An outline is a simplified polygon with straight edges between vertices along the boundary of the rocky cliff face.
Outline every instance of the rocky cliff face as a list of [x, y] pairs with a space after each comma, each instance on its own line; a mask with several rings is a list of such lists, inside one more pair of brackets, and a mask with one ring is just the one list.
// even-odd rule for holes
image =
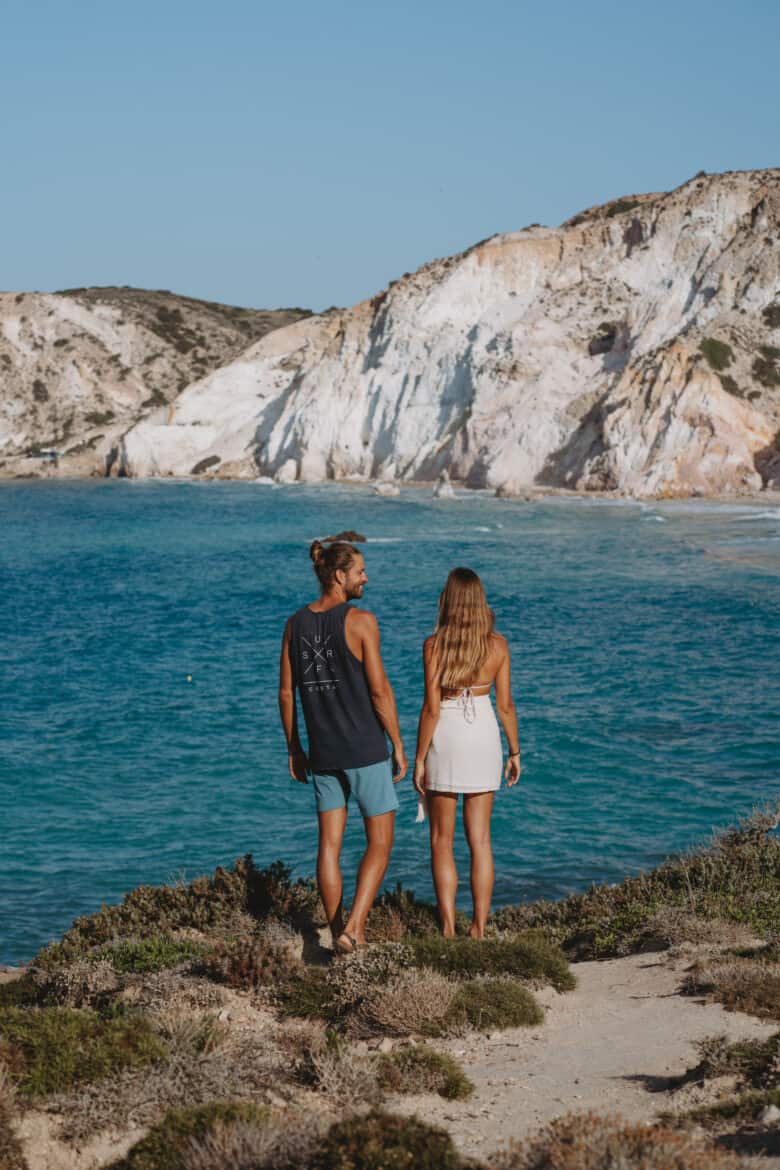
[[[780, 169], [696, 177], [672, 192], [628, 197], [587, 210], [556, 228], [535, 226], [490, 239], [458, 255], [428, 264], [356, 307], [301, 320], [250, 345], [233, 361], [196, 380], [166, 406], [145, 405], [146, 415], [124, 431], [112, 467], [132, 475], [199, 474], [315, 481], [330, 478], [431, 479], [444, 469], [470, 486], [486, 486], [508, 494], [543, 487], [619, 491], [642, 497], [753, 491], [780, 484]], [[93, 470], [106, 472], [98, 457]]]
[[[255, 311], [181, 297], [168, 293], [125, 288], [89, 288], [54, 294], [0, 293], [0, 476], [39, 474], [100, 474], [121, 469], [121, 437], [136, 421], [155, 409], [167, 410], [187, 385], [229, 362], [255, 340], [308, 314], [305, 310]], [[57, 465], [40, 459], [41, 450], [57, 451]]]

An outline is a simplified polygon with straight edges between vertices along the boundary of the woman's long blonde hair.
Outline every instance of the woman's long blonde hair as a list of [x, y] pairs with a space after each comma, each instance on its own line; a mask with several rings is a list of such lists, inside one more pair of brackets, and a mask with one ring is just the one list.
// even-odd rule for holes
[[494, 613], [488, 605], [483, 585], [478, 575], [469, 568], [459, 567], [451, 571], [440, 596], [437, 622], [435, 630], [433, 651], [441, 687], [452, 688], [473, 685], [479, 681], [479, 672], [491, 652], [491, 638], [495, 624]]

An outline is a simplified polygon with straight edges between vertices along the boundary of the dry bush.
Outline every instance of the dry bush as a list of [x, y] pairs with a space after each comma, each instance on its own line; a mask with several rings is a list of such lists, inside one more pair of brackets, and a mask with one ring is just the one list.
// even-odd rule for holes
[[0, 1170], [27, 1170], [27, 1164], [23, 1154], [22, 1146], [17, 1137], [13, 1125], [13, 1121], [16, 1110], [16, 1093], [9, 1071], [4, 1064], [0, 1062]]
[[180, 1170], [256, 1170], [261, 1167], [265, 1170], [300, 1170], [310, 1164], [325, 1132], [325, 1122], [314, 1113], [288, 1115], [261, 1126], [239, 1121], [231, 1125], [219, 1124], [202, 1139], [191, 1138], [180, 1156]]
[[237, 940], [221, 940], [202, 958], [193, 965], [194, 970], [231, 987], [246, 990], [270, 987], [287, 981], [290, 975], [301, 969], [302, 937], [284, 924], [275, 922], [266, 925], [250, 938], [243, 937]]
[[304, 1021], [282, 1026], [277, 1033], [276, 1042], [283, 1057], [287, 1073], [298, 1082], [321, 1093], [339, 1110], [362, 1104], [376, 1104], [381, 1097], [375, 1063], [371, 1058], [355, 1049], [343, 1038], [323, 1025]]
[[753, 932], [749, 927], [717, 917], [706, 918], [680, 906], [662, 906], [648, 917], [646, 924], [647, 934], [656, 938], [659, 945], [665, 948], [680, 946], [686, 944], [703, 944], [723, 947], [740, 945], [749, 943], [754, 937]]
[[568, 1114], [556, 1119], [531, 1138], [513, 1145], [492, 1159], [492, 1170], [742, 1170], [744, 1163], [738, 1156], [718, 1149], [690, 1135], [666, 1128], [626, 1122], [619, 1118], [604, 1117], [592, 1112]]
[[118, 997], [120, 1001], [154, 1015], [175, 1009], [186, 1010], [190, 1012], [202, 1012], [222, 1006], [227, 998], [226, 991], [206, 978], [201, 978], [171, 970], [163, 970], [145, 977], [133, 976], [126, 978], [124, 986]]
[[739, 958], [734, 955], [721, 955], [694, 962], [687, 972], [681, 986], [682, 994], [703, 995], [721, 1004], [729, 1010], [742, 1011], [760, 1018], [780, 1021], [780, 967], [767, 962]]
[[364, 1000], [389, 983], [403, 971], [414, 966], [414, 956], [410, 948], [401, 944], [390, 944], [361, 951], [332, 965], [328, 973], [329, 1001], [334, 1017], [342, 1017], [345, 1013], [357, 1010]]
[[120, 978], [108, 960], [92, 962], [81, 959], [69, 965], [50, 972], [42, 969], [34, 970], [31, 977], [41, 993], [42, 1002], [75, 1008], [104, 1006], [119, 990], [121, 985]]
[[142, 1070], [132, 1069], [75, 1092], [52, 1098], [51, 1107], [63, 1114], [59, 1135], [65, 1140], [78, 1142], [105, 1128], [153, 1124], [165, 1110], [197, 1106], [216, 1100], [262, 1098], [269, 1088], [276, 1088], [283, 1075], [283, 1062], [272, 1032], [261, 1037], [231, 1033], [212, 1017], [188, 1020], [173, 1012], [170, 1019], [161, 1018], [158, 1022], [169, 1053], [168, 1061]]
[[701, 1062], [690, 1075], [710, 1079], [725, 1075], [735, 1075], [743, 1085], [761, 1089], [780, 1088], [780, 1031], [765, 1039], [748, 1039], [732, 1042], [724, 1035], [709, 1036], [695, 1043]]
[[441, 973], [422, 968], [402, 972], [389, 981], [387, 985], [378, 987], [367, 994], [357, 1010], [347, 1021], [348, 1029], [357, 1034], [406, 1036], [415, 1034], [426, 1035], [440, 1034], [445, 1028], [448, 1015], [459, 986]]
[[325, 1046], [318, 1051], [312, 1051], [310, 1057], [314, 1087], [320, 1092], [339, 1110], [378, 1104], [382, 1095], [378, 1080], [375, 1064], [368, 1056], [358, 1052], [342, 1039], [336, 1037], [331, 1033]]

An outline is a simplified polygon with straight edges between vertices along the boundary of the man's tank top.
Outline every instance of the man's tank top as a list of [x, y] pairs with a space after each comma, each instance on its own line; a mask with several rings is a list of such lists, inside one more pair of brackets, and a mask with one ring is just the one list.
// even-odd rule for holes
[[308, 758], [313, 771], [326, 771], [367, 766], [387, 759], [389, 755], [384, 730], [374, 709], [363, 664], [351, 651], [346, 643], [345, 624], [349, 603], [343, 602], [324, 612], [314, 612], [306, 605], [290, 618], [290, 651], [294, 683], [299, 691], [308, 737]]

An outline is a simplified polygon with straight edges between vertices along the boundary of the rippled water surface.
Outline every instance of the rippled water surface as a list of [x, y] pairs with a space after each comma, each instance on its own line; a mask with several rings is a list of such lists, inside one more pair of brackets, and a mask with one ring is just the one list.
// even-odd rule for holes
[[[495, 811], [496, 903], [562, 895], [597, 881], [616, 881], [696, 843], [780, 791], [777, 712], [780, 705], [780, 509], [771, 505], [641, 504], [569, 499], [505, 502], [474, 492], [448, 503], [411, 489], [391, 500], [351, 487], [273, 489], [249, 483], [87, 481], [0, 484], [0, 962], [22, 962], [81, 915], [139, 885], [194, 877], [249, 851], [261, 865], [281, 856], [301, 874], [313, 873], [316, 833], [312, 790], [289, 781], [276, 703], [279, 642], [286, 615], [317, 594], [306, 543], [345, 526], [366, 532], [369, 583], [362, 603], [375, 611], [410, 753], [421, 696], [420, 646], [433, 624], [438, 593], [449, 568], [464, 563], [480, 572], [513, 655], [513, 689], [519, 714], [525, 773], [516, 789], [499, 793]], [[425, 828], [414, 824], [415, 801], [406, 783], [388, 880], [431, 896]], [[344, 860], [353, 867], [363, 844], [360, 819], [352, 816]], [[466, 901], [467, 860], [461, 843], [462, 903]]]

